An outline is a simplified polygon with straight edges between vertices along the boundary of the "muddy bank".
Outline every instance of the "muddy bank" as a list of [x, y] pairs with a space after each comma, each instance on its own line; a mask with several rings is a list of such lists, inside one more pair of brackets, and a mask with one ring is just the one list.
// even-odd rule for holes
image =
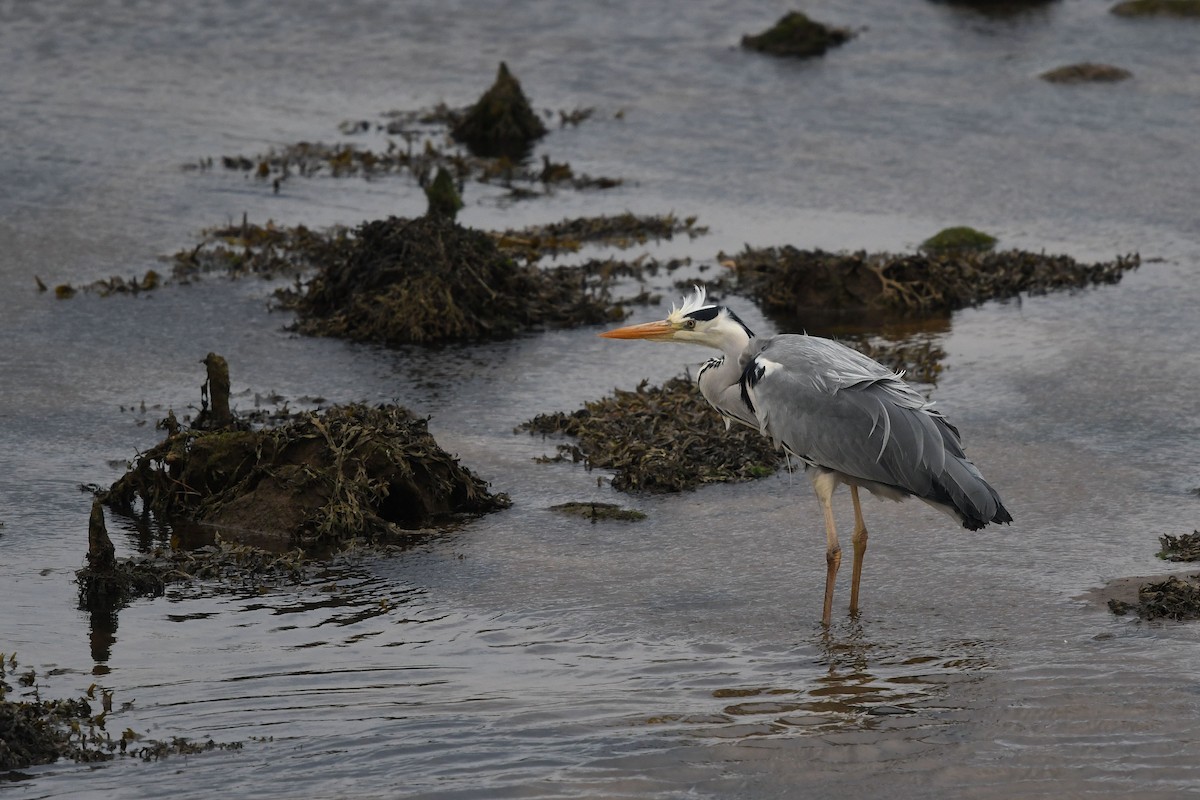
[[1138, 254], [1119, 256], [1111, 262], [1085, 264], [1065, 255], [1048, 255], [1021, 251], [985, 252], [962, 250], [899, 254], [855, 252], [834, 253], [785, 247], [746, 250], [732, 257], [721, 254], [717, 257], [734, 268], [733, 288], [755, 299], [766, 313], [794, 317], [807, 313], [937, 315], [996, 299], [1118, 282], [1126, 271], [1140, 266]]
[[746, 427], [736, 426], [727, 432], [718, 414], [708, 405], [689, 378], [673, 378], [661, 386], [649, 386], [645, 380], [633, 391], [616, 390], [611, 396], [586, 403], [579, 411], [544, 413], [521, 425], [516, 430], [547, 436], [566, 435], [577, 442], [557, 444], [556, 454], [545, 461], [582, 461], [587, 468], [613, 470], [612, 487], [624, 491], [673, 492], [695, 488], [706, 483], [749, 480], [773, 474], [783, 462], [782, 455], [774, 449], [769, 439]]

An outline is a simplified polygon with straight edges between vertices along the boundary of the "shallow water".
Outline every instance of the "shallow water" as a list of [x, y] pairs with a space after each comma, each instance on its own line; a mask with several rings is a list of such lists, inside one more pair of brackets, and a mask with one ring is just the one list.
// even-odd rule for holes
[[[1115, 19], [1103, 4], [1065, 1], [999, 19], [936, 3], [809, 4], [813, 18], [865, 29], [852, 43], [815, 62], [777, 62], [740, 52], [735, 42], [782, 12], [745, 3], [555, 5], [510, 2], [501, 16], [482, 3], [245, 3], [26, 3], [0, 12], [0, 167], [0, 542], [0, 649], [39, 671], [42, 696], [76, 696], [94, 681], [116, 694], [110, 729], [246, 743], [244, 749], [165, 761], [38, 767], [4, 790], [15, 797], [179, 795], [269, 797], [696, 797], [891, 796], [900, 797], [1178, 796], [1200, 787], [1196, 629], [1125, 621], [1078, 596], [1112, 578], [1159, 571], [1157, 535], [1190, 532], [1200, 514], [1200, 298], [1195, 129], [1200, 99], [1194, 25]], [[963, 429], [970, 454], [1003, 494], [1017, 524], [971, 536], [920, 504], [867, 503], [871, 539], [860, 619], [846, 617], [844, 575], [832, 632], [819, 630], [823, 526], [806, 478], [789, 475], [669, 497], [618, 497], [577, 465], [533, 463], [554, 444], [511, 432], [526, 418], [680, 372], [706, 353], [597, 339], [592, 330], [550, 332], [490, 346], [391, 351], [288, 335], [286, 315], [267, 311], [268, 284], [209, 279], [135, 297], [55, 299], [34, 286], [141, 274], [209, 226], [237, 218], [323, 225], [423, 210], [421, 191], [404, 178], [288, 181], [279, 195], [233, 172], [183, 170], [201, 159], [337, 137], [337, 122], [476, 97], [504, 58], [539, 108], [597, 108], [585, 125], [554, 131], [537, 150], [589, 174], [625, 178], [622, 188], [512, 204], [468, 186], [463, 222], [488, 228], [625, 210], [698, 214], [710, 235], [648, 248], [656, 256], [692, 255], [700, 269], [744, 244], [903, 250], [946, 225], [969, 223], [1001, 236], [1001, 244], [1101, 260], [1137, 250], [1147, 262], [1116, 286], [964, 310], [933, 335], [949, 355], [933, 399]], [[194, 587], [123, 609], [111, 642], [94, 636], [71, 581], [86, 548], [87, 484], [114, 481], [124, 460], [156, 441], [155, 420], [197, 403], [203, 355], [213, 349], [230, 359], [237, 405], [251, 407], [255, 394], [401, 402], [429, 416], [437, 440], [514, 499], [514, 507], [385, 560], [361, 562], [293, 588], [241, 593]], [[1051, 87], [1037, 73], [1076, 60], [1103, 60], [1133, 70], [1134, 80], [1110, 86]], [[546, 510], [566, 500], [614, 500], [646, 511], [646, 522], [587, 524]], [[138, 533], [110, 517], [118, 549], [133, 554]], [[737, 308], [753, 327], [771, 329], [748, 300]]]

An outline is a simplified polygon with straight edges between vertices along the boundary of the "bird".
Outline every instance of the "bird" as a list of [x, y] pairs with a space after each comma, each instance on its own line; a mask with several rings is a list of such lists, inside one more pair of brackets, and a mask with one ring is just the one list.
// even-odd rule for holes
[[709, 301], [705, 287], [696, 284], [694, 292], [672, 307], [666, 318], [599, 332], [599, 337], [697, 344], [722, 352], [702, 365], [696, 378], [699, 391], [724, 420], [727, 431], [733, 423], [754, 427], [803, 465], [822, 509], [826, 533], [826, 576], [822, 623], [827, 630], [831, 624], [834, 587], [842, 558], [831, 501], [838, 485], [848, 485], [854, 511], [853, 560], [849, 609], [852, 616], [859, 613], [860, 584], [868, 537], [858, 491], [897, 501], [915, 497], [950, 515], [968, 530], [979, 530], [991, 523], [1011, 523], [1013, 519], [998, 494], [964, 453], [960, 432], [898, 373], [838, 341], [802, 333], [758, 337], [729, 307]]

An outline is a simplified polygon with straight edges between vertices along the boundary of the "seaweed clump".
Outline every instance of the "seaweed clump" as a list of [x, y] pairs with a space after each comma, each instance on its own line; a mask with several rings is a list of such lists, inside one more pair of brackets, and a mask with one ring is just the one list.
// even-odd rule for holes
[[1131, 78], [1133, 73], [1125, 69], [1111, 65], [1087, 62], [1083, 62], [1059, 67], [1041, 74], [1040, 78], [1050, 83], [1071, 84], [1094, 82], [1102, 82], [1106, 83], [1117, 82]]
[[706, 483], [749, 480], [769, 476], [778, 469], [783, 458], [768, 438], [741, 426], [728, 431], [718, 415], [703, 400], [692, 381], [677, 376], [660, 387], [650, 387], [645, 380], [634, 391], [616, 390], [611, 396], [585, 403], [583, 408], [571, 413], [559, 412], [540, 415], [517, 428], [531, 433], [562, 434], [577, 438], [578, 445], [558, 445], [558, 455], [550, 460], [583, 460], [588, 468], [614, 469], [612, 486], [619, 490], [664, 493], [692, 489]]
[[1118, 282], [1126, 271], [1140, 266], [1138, 254], [1119, 256], [1112, 262], [1082, 264], [1065, 255], [1047, 255], [1022, 251], [988, 252], [957, 251], [904, 254], [833, 253], [785, 247], [746, 250], [732, 258], [738, 290], [753, 297], [765, 312], [793, 316], [809, 312], [879, 312], [917, 316], [943, 314], [990, 300], [1014, 297], [1023, 292], [1036, 293]]
[[1110, 599], [1108, 604], [1111, 611], [1120, 616], [1133, 612], [1143, 619], [1150, 620], [1163, 618], [1179, 621], [1200, 619], [1200, 585], [1197, 585], [1195, 576], [1186, 580], [1173, 575], [1163, 580], [1144, 584], [1138, 590], [1137, 603], [1131, 603], [1117, 599]]
[[462, 119], [453, 126], [451, 133], [454, 139], [464, 143], [474, 154], [482, 156], [503, 156], [519, 160], [527, 153], [535, 141], [548, 133], [540, 119], [533, 111], [518, 81], [510, 72], [505, 63], [501, 62], [498, 69], [496, 80]]
[[830, 47], [839, 46], [852, 38], [853, 33], [847, 29], [827, 26], [809, 19], [804, 13], [793, 11], [785, 15], [772, 27], [756, 35], [743, 35], [741, 42], [742, 47], [771, 55], [790, 57], [809, 57], [823, 55]]
[[240, 750], [243, 746], [241, 742], [218, 743], [210, 739], [204, 742], [194, 742], [180, 736], [168, 741], [145, 739], [128, 727], [115, 739], [106, 729], [107, 719], [112, 711], [112, 692], [101, 690], [99, 713], [94, 713], [90, 700], [95, 700], [97, 687], [93, 684], [81, 698], [46, 700], [39, 696], [36, 671], [31, 669], [18, 675], [19, 684], [29, 688], [34, 699], [15, 701], [6, 698], [13, 688], [5, 679], [8, 672], [17, 670], [17, 656], [0, 654], [0, 770], [9, 771], [52, 763], [62, 758], [84, 763], [107, 761], [117, 756], [140, 758], [145, 761], [158, 760], [174, 754], [184, 755], [219, 750]]
[[565, 267], [543, 270], [531, 265], [520, 265], [500, 250], [489, 234], [462, 227], [443, 217], [427, 216], [411, 220], [393, 218], [364, 222], [347, 240], [346, 247], [309, 282], [303, 292], [281, 293], [283, 305], [296, 309], [300, 332], [394, 345], [443, 341], [472, 341], [509, 338], [523, 331], [545, 327], [601, 323], [622, 319], [624, 311], [610, 301], [606, 287], [587, 284], [579, 270]]
[[1166, 533], [1160, 539], [1161, 550], [1158, 555], [1162, 559], [1175, 562], [1187, 562], [1200, 560], [1200, 529], [1190, 534], [1184, 534], [1177, 537]]

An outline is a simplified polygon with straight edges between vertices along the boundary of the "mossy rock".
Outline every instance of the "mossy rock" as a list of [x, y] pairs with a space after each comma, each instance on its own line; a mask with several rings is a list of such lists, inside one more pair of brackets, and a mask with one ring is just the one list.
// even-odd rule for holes
[[1112, 7], [1109, 11], [1116, 15], [1126, 17], [1136, 17], [1163, 16], [1181, 18], [1191, 18], [1200, 17], [1200, 0], [1127, 0]]
[[1117, 82], [1131, 78], [1133, 73], [1122, 68], [1111, 65], [1087, 62], [1063, 66], [1043, 73], [1039, 77], [1047, 82], [1063, 84], [1092, 83], [1099, 82], [1108, 83]]
[[992, 250], [997, 241], [996, 238], [968, 226], [956, 226], [944, 229], [926, 240], [920, 245], [919, 249], [925, 252], [941, 253], [957, 251], [973, 251], [980, 252]]
[[832, 27], [810, 20], [804, 13], [793, 11], [785, 15], [772, 27], [756, 35], [743, 35], [741, 42], [742, 47], [771, 55], [790, 57], [810, 57], [822, 55], [831, 47], [839, 46], [854, 36], [848, 29]]
[[439, 167], [432, 183], [424, 189], [428, 202], [427, 214], [431, 216], [438, 216], [454, 220], [458, 212], [463, 206], [463, 202], [454, 184], [454, 180], [446, 169]]
[[577, 268], [560, 267], [541, 269], [535, 265], [520, 264], [500, 251], [491, 235], [463, 227], [441, 215], [429, 215], [412, 220], [393, 218], [365, 222], [349, 237], [344, 248], [308, 283], [303, 293], [283, 300], [299, 314], [298, 328], [301, 332], [390, 345], [511, 338], [521, 332], [547, 327], [592, 324], [622, 319], [624, 311], [609, 301], [607, 289], [591, 287]]
[[524, 158], [536, 140], [548, 133], [541, 120], [533, 111], [518, 81], [509, 71], [505, 63], [501, 61], [495, 82], [453, 127], [451, 133], [454, 139], [463, 143], [477, 156], [486, 157], [504, 156], [516, 160]]

